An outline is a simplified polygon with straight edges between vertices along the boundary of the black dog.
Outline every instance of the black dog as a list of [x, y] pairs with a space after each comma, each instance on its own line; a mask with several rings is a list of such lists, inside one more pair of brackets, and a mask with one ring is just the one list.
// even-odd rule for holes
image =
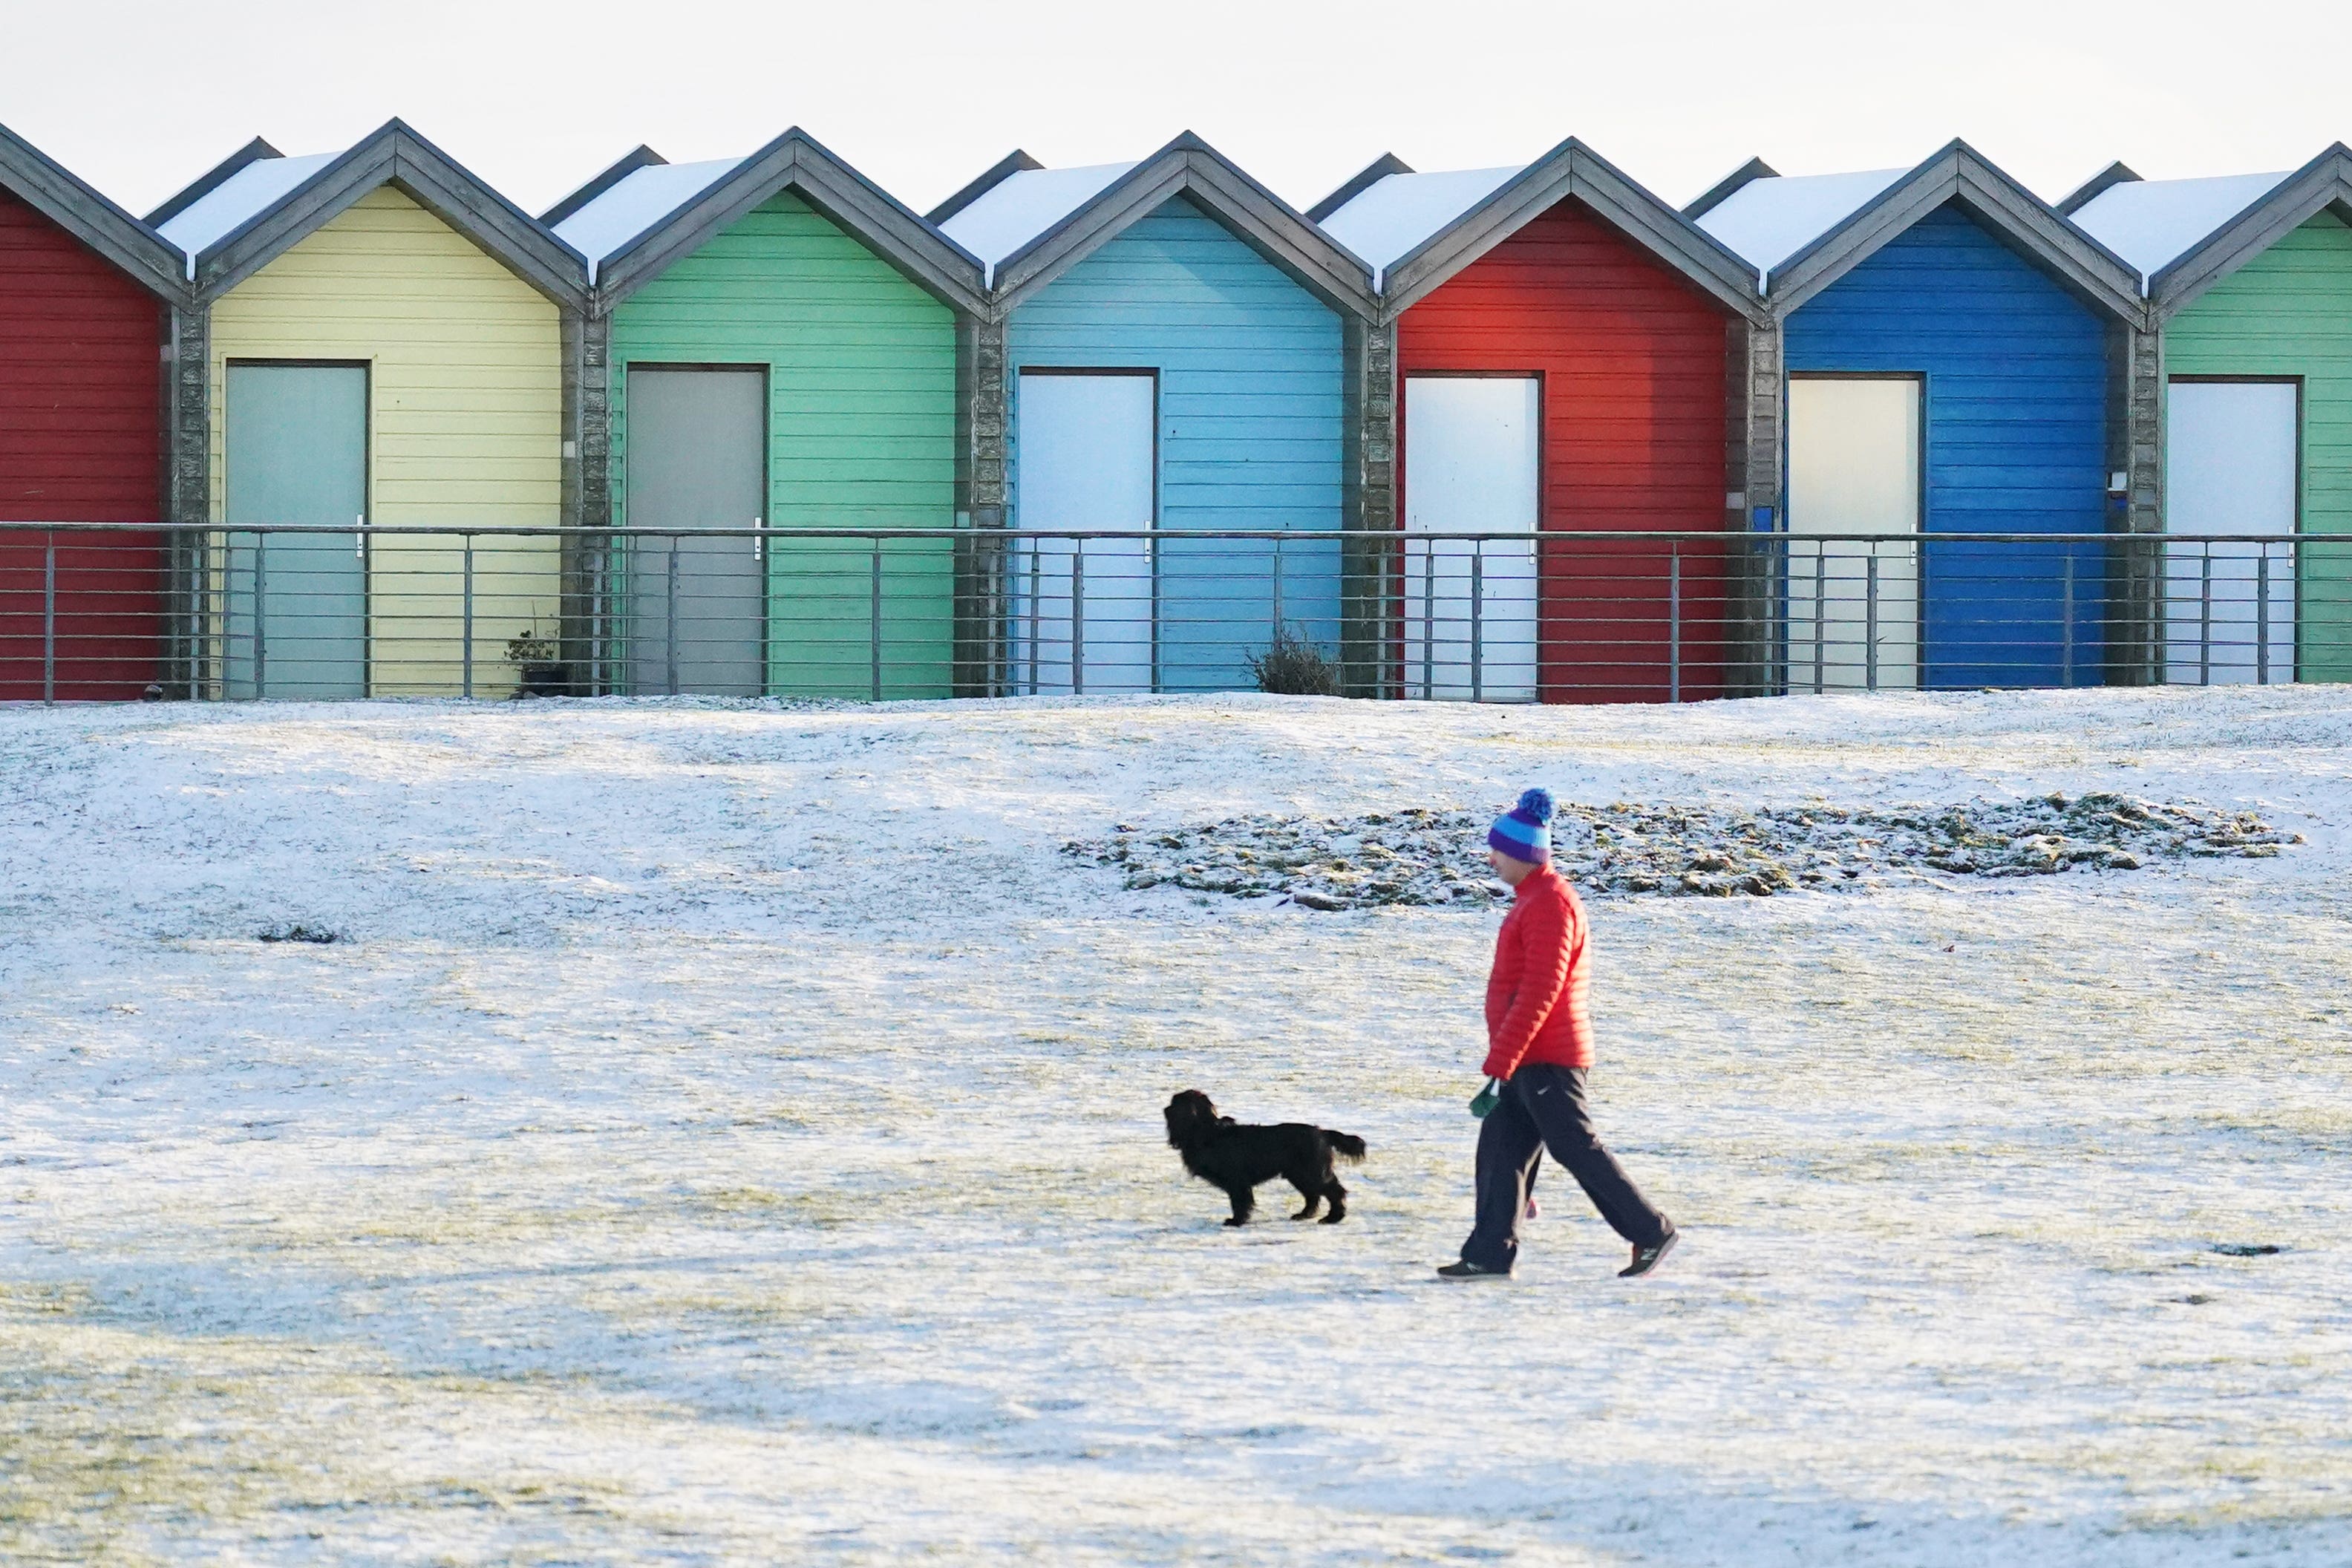
[[1345, 1219], [1347, 1192], [1336, 1177], [1335, 1158], [1359, 1163], [1367, 1154], [1361, 1138], [1306, 1124], [1242, 1125], [1219, 1115], [1206, 1094], [1190, 1089], [1174, 1096], [1164, 1110], [1170, 1144], [1179, 1152], [1188, 1173], [1224, 1190], [1234, 1209], [1225, 1226], [1245, 1225], [1254, 1208], [1254, 1186], [1280, 1176], [1300, 1192], [1305, 1205], [1292, 1219], [1313, 1219], [1328, 1198], [1330, 1207], [1320, 1223], [1336, 1225]]

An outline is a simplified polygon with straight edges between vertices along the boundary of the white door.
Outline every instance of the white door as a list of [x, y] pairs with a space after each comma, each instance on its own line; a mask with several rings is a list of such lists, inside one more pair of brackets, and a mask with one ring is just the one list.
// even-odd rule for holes
[[1808, 541], [1805, 536], [1838, 533], [1916, 533], [1921, 521], [1921, 383], [1914, 377], [1790, 377], [1790, 382], [1786, 686], [1792, 691], [1916, 688], [1918, 680], [1919, 557], [1916, 543]]
[[[1149, 691], [1154, 689], [1154, 564], [1149, 538], [1020, 542], [1011, 553], [1010, 642], [1013, 689], [1034, 693]], [[1017, 385], [1016, 518], [1020, 530], [1150, 530], [1155, 520], [1156, 378], [1149, 374], [1055, 374], [1024, 370]]]
[[2299, 387], [2295, 382], [2174, 382], [2168, 388], [2166, 529], [2179, 534], [2251, 534], [2276, 537], [2281, 543], [2174, 544], [2166, 551], [2166, 680], [2194, 683], [2289, 682], [2295, 677], [2295, 560], [2292, 540], [2297, 522]]
[[1533, 376], [1411, 376], [1405, 381], [1405, 515], [1407, 534], [1481, 533], [1525, 535], [1526, 539], [1406, 542], [1403, 616], [1404, 693], [1410, 698], [1534, 700], [1538, 695], [1538, 593], [1536, 539], [1538, 517], [1540, 384]]

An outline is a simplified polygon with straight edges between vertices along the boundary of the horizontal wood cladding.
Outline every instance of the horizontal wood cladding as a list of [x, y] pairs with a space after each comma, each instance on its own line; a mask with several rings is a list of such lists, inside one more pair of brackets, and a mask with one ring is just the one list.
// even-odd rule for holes
[[[26, 204], [0, 189], [0, 521], [158, 521], [163, 518], [162, 348], [164, 309], [151, 293]], [[163, 625], [163, 552], [160, 536], [57, 536], [56, 696], [59, 699], [131, 699], [158, 676]], [[0, 700], [43, 697], [49, 540], [45, 536], [0, 533]]]
[[[1344, 331], [1338, 313], [1185, 198], [1167, 200], [1014, 309], [1007, 327], [1014, 405], [1010, 439], [1014, 526], [1019, 526], [1018, 372], [1036, 368], [1147, 368], [1159, 372], [1158, 524], [1168, 528], [1336, 531], [1343, 521]], [[1248, 689], [1247, 655], [1266, 647], [1274, 618], [1274, 546], [1252, 542], [1202, 542], [1162, 550], [1159, 568], [1159, 666], [1166, 690]], [[1339, 549], [1333, 540], [1282, 546], [1283, 618], [1333, 652], [1339, 642]]]
[[[2310, 533], [2352, 534], [2352, 228], [2325, 211], [2285, 236], [2170, 318], [2164, 333], [2165, 367], [2169, 375], [2298, 377], [2303, 384], [2300, 528]], [[2302, 563], [2299, 674], [2305, 680], [2352, 679], [2352, 551], [2314, 552]]]
[[[1784, 328], [1787, 373], [1913, 374], [1925, 378], [1923, 525], [1927, 531], [2102, 532], [2106, 525], [2107, 342], [2105, 319], [1949, 204], [1924, 217], [1791, 313]], [[2063, 634], [2066, 546], [1929, 545], [1921, 570], [1923, 683], [1938, 688], [2057, 684], [2069, 658], [2080, 681], [2102, 668], [2104, 557], [2095, 546], [2074, 551], [2075, 607], [2071, 651]]]
[[[226, 371], [230, 360], [346, 360], [371, 366], [369, 521], [379, 524], [555, 526], [562, 520], [562, 335], [558, 309], [537, 290], [404, 195], [388, 186], [375, 189], [224, 295], [212, 308], [212, 407], [226, 408]], [[461, 670], [447, 650], [460, 641], [462, 549], [457, 541], [384, 541], [371, 558], [371, 690], [377, 694], [446, 693], [457, 689]], [[510, 686], [513, 672], [501, 657], [506, 637], [534, 624], [552, 636], [559, 617], [559, 545], [553, 539], [499, 544], [497, 571], [477, 584], [474, 661], [478, 693]], [[226, 448], [226, 420], [214, 418], [211, 509], [216, 521], [237, 479]]]
[[[612, 494], [622, 515], [628, 456], [626, 381], [630, 365], [702, 363], [763, 366], [769, 374], [768, 526], [948, 528], [955, 521], [956, 325], [953, 312], [789, 191], [772, 197], [624, 300], [611, 318]], [[796, 694], [864, 696], [871, 689], [870, 552], [855, 541], [772, 551], [769, 576], [772, 688]], [[950, 695], [954, 606], [950, 544], [894, 544], [886, 560], [883, 614], [886, 698]]]
[[[1546, 531], [1721, 529], [1726, 516], [1727, 313], [1676, 273], [1574, 201], [1565, 201], [1527, 225], [1405, 312], [1398, 324], [1402, 375], [1453, 372], [1536, 374], [1544, 380], [1540, 527]], [[1662, 545], [1561, 543], [1543, 550], [1539, 688], [1545, 701], [1662, 700], [1670, 694], [1673, 552]], [[1720, 550], [1685, 547], [1680, 552], [1682, 697], [1719, 696], [1724, 678], [1725, 560]], [[1400, 491], [1410, 494], [1410, 447], [1401, 453]]]

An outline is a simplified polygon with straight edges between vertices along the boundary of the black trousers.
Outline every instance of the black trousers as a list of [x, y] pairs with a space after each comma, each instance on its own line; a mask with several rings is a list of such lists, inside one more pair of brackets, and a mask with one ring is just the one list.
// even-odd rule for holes
[[1543, 1064], [1524, 1066], [1504, 1085], [1498, 1103], [1482, 1121], [1476, 1157], [1476, 1209], [1474, 1231], [1462, 1247], [1462, 1259], [1487, 1269], [1507, 1272], [1515, 1264], [1521, 1223], [1536, 1172], [1547, 1149], [1575, 1178], [1601, 1215], [1622, 1238], [1636, 1246], [1654, 1246], [1674, 1231], [1670, 1220], [1648, 1202], [1597, 1136], [1586, 1103], [1586, 1070]]

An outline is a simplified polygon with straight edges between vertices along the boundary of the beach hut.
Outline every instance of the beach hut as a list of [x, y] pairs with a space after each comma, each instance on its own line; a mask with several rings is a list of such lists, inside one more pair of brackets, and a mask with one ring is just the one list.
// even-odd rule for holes
[[2077, 225], [2138, 269], [2157, 338], [2156, 389], [2161, 398], [2162, 526], [2169, 533], [2264, 535], [2263, 542], [2168, 549], [2147, 608], [2158, 621], [2147, 638], [2160, 679], [2198, 683], [2352, 679], [2352, 549], [2296, 548], [2298, 536], [2352, 534], [2352, 152], [2337, 143], [2294, 173], [2146, 181], [2116, 163], [2059, 205]]
[[[166, 522], [166, 362], [184, 291], [176, 255], [152, 232], [27, 142], [0, 126], [0, 522]], [[166, 550], [161, 532], [89, 534], [0, 529], [0, 700], [132, 699], [166, 679]]]
[[958, 520], [958, 325], [985, 310], [980, 263], [797, 128], [746, 157], [672, 165], [642, 146], [542, 216], [544, 223], [589, 258], [594, 279], [587, 332], [604, 350], [590, 392], [607, 409], [609, 517], [632, 527], [761, 529], [761, 537], [636, 538], [612, 563], [615, 682], [625, 690], [887, 697], [949, 696], [953, 690], [956, 556], [950, 540], [876, 542], [812, 531], [953, 527]]
[[[563, 553], [555, 536], [465, 539], [461, 534], [370, 537], [365, 527], [551, 527], [562, 522], [577, 436], [566, 440], [566, 338], [576, 340], [587, 284], [584, 261], [524, 213], [396, 120], [344, 153], [288, 157], [256, 142], [219, 165], [152, 216], [156, 226], [180, 251], [208, 329], [211, 523], [205, 643], [212, 689], [234, 697], [348, 697], [373, 694], [500, 694], [515, 689], [520, 668], [505, 655], [519, 633], [554, 642], [564, 634]], [[321, 531], [268, 535], [241, 531], [261, 523], [308, 526]]]
[[1963, 143], [1954, 142], [1911, 170], [1783, 178], [1754, 163], [1684, 210], [1754, 266], [1780, 332], [1787, 388], [1786, 576], [1783, 583], [1782, 680], [1790, 689], [2095, 685], [2105, 679], [2106, 559], [2100, 547], [1982, 542], [1853, 544], [1802, 541], [1807, 533], [2088, 534], [2107, 531], [2126, 484], [2123, 421], [2110, 421], [2111, 366], [2125, 363], [2143, 315], [2136, 279], [2126, 265]]
[[1405, 532], [1525, 531], [1528, 541], [1406, 546], [1394, 642], [1404, 695], [1549, 700], [1650, 700], [1720, 696], [1726, 689], [1727, 553], [1708, 548], [1572, 541], [1578, 532], [1744, 530], [1749, 505], [1769, 506], [1777, 455], [1769, 424], [1751, 441], [1747, 395], [1754, 328], [1767, 319], [1752, 269], [1729, 250], [1573, 138], [1526, 166], [1422, 174], [1387, 154], [1308, 211], [1330, 236], [1374, 267], [1402, 398], [1397, 458]]
[[1278, 626], [1334, 656], [1342, 652], [1342, 551], [1329, 534], [1360, 515], [1360, 454], [1353, 437], [1365, 385], [1362, 344], [1377, 310], [1368, 268], [1205, 143], [1187, 132], [1140, 162], [1047, 170], [1016, 152], [928, 215], [986, 266], [991, 313], [976, 345], [972, 422], [976, 507], [1000, 500], [989, 479], [1009, 475], [1009, 521], [1025, 531], [1226, 530], [1284, 535], [1281, 539], [1160, 540], [1135, 537], [1017, 543], [1001, 558], [1004, 684], [1012, 691], [1207, 690], [1250, 687], [1250, 658], [1270, 647]]

